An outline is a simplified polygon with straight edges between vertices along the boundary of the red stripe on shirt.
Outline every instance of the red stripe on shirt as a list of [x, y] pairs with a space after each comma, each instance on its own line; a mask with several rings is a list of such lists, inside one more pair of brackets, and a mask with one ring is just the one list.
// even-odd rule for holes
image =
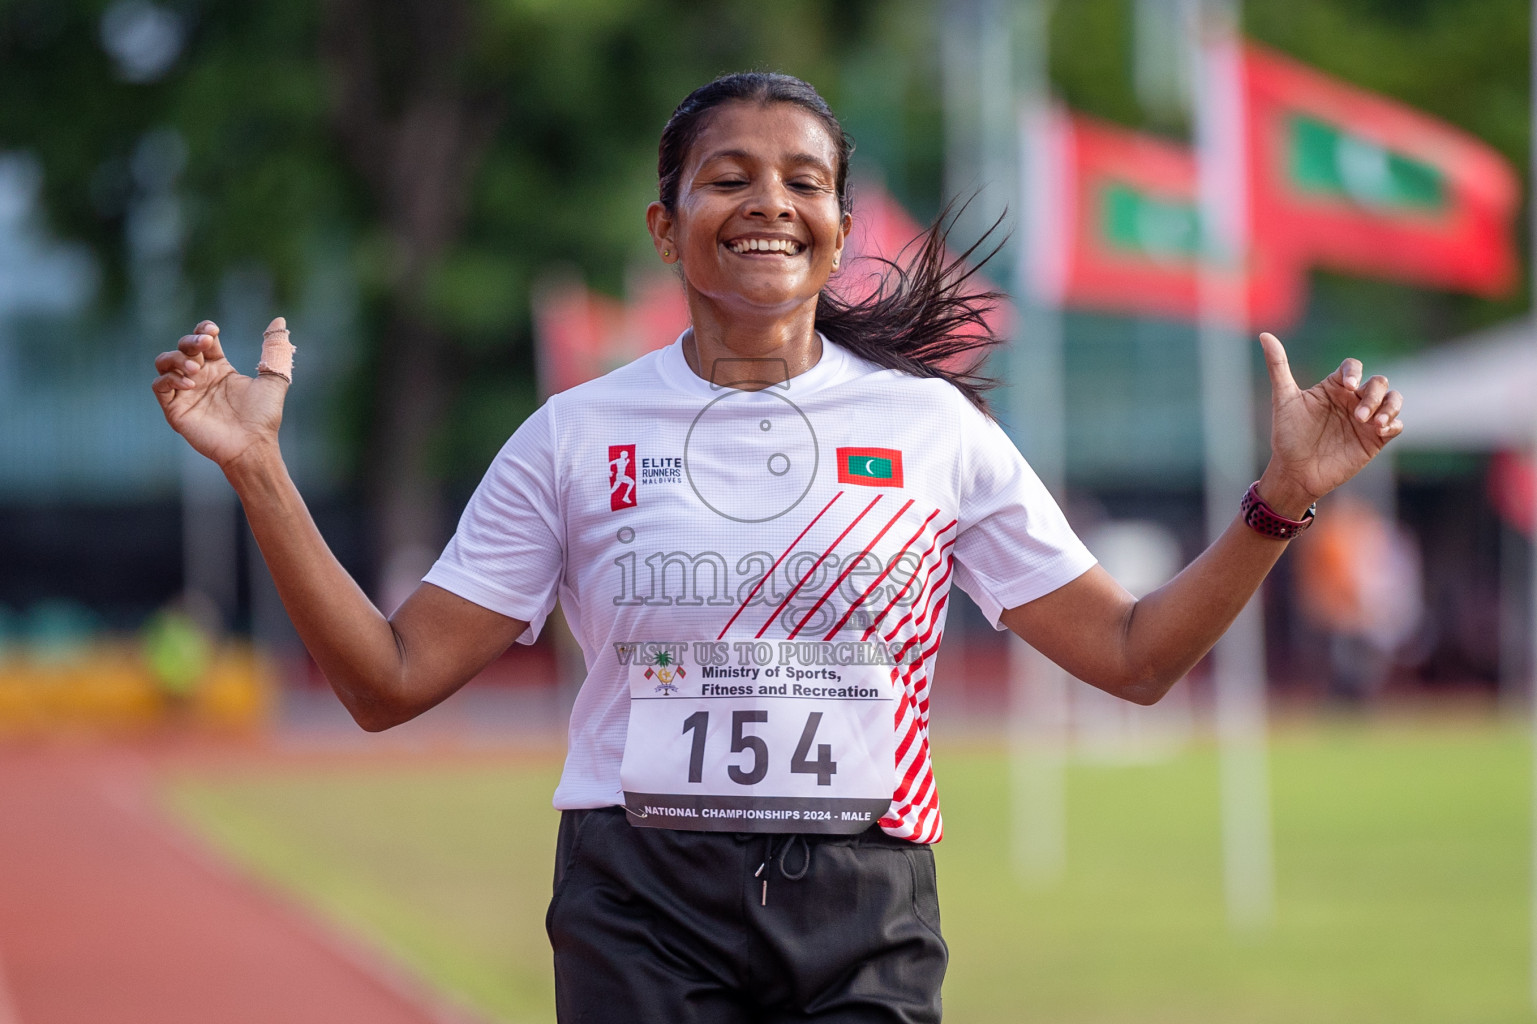
[[846, 561], [844, 569], [823, 594], [807, 611], [798, 624], [788, 634], [788, 639], [794, 639], [809, 620], [826, 601], [833, 595], [837, 588], [889, 530], [915, 501], [909, 499], [857, 555]]
[[870, 594], [876, 590], [895, 566], [898, 560], [907, 553], [912, 544], [920, 537], [933, 519], [940, 514], [940, 510], [936, 509], [924, 521], [882, 571], [851, 605], [842, 618], [823, 639], [831, 640]]
[[741, 613], [751, 602], [763, 586], [772, 576], [780, 564], [794, 549], [796, 545], [815, 525], [820, 519], [845, 492], [839, 490], [783, 552], [761, 579], [757, 582], [717, 636], [717, 640], [722, 639]]
[[834, 540], [812, 565], [801, 579], [783, 599], [756, 634], [754, 638], [760, 638], [788, 603], [799, 591], [836, 547], [870, 510], [882, 499], [878, 494]]
[[[944, 533], [957, 523], [952, 521], [936, 533], [930, 545], [921, 556], [918, 567], [903, 585], [892, 597], [861, 636], [862, 641], [868, 638], [877, 631], [881, 621], [900, 600], [917, 577], [927, 559], [939, 543]], [[941, 547], [941, 553], [955, 542], [953, 538]]]

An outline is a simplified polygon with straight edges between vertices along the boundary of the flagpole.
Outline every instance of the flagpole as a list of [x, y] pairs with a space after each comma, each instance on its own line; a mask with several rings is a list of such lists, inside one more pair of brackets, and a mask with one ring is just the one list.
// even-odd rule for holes
[[[1190, 0], [1187, 7], [1196, 90], [1195, 127], [1203, 251], [1199, 274], [1199, 348], [1205, 464], [1205, 511], [1208, 539], [1215, 540], [1233, 519], [1239, 498], [1253, 478], [1255, 459], [1245, 265], [1249, 246], [1248, 174], [1240, 57], [1239, 14], [1236, 0]], [[1212, 652], [1220, 776], [1224, 885], [1229, 924], [1238, 929], [1262, 928], [1274, 918], [1274, 877], [1268, 771], [1264, 643], [1260, 600], [1252, 599]]]
[[[1042, 282], [1049, 276], [1043, 265], [1053, 262], [1051, 231], [1055, 148], [1048, 73], [1049, 29], [1053, 0], [1025, 0], [1014, 5], [1013, 86], [1012, 130], [1017, 147], [1015, 165], [1019, 214], [1012, 288], [1017, 318], [1011, 355], [1010, 419], [1023, 450], [1044, 486], [1062, 501], [1065, 483], [1063, 328], [1057, 296]], [[1013, 834], [1011, 846], [1016, 870], [1025, 884], [1040, 887], [1059, 881], [1067, 865], [1065, 779], [1069, 677], [1061, 668], [1023, 642], [1009, 644], [1010, 707], [1010, 754]]]
[[[981, 79], [978, 73], [981, 38], [978, 22], [980, 17], [977, 0], [954, 0], [939, 6], [938, 12], [941, 49], [941, 77], [944, 136], [944, 164], [943, 197], [948, 200], [968, 195], [979, 186], [983, 160], [979, 102]], [[975, 237], [982, 229], [976, 226], [982, 211], [970, 209], [959, 215], [957, 227], [962, 237]]]
[[[1065, 864], [1065, 819], [1062, 693], [1066, 688], [1052, 672], [1057, 668], [1026, 643], [1008, 642], [1005, 667], [1008, 685], [1007, 738], [1009, 770], [1009, 848], [1014, 872], [1027, 886], [1046, 886], [1060, 878]], [[1004, 196], [1020, 196], [1021, 158], [1027, 153], [1021, 136], [1021, 87], [1028, 96], [1045, 92], [1044, 0], [970, 0], [972, 47], [981, 179], [984, 190], [973, 201], [978, 223], [989, 224], [1002, 211], [995, 189], [1005, 188]], [[1021, 223], [1013, 233], [1014, 244], [999, 251], [992, 266], [1012, 293], [1017, 320], [1011, 325], [1013, 343], [1004, 353], [1008, 386], [1004, 417], [1013, 439], [1033, 464], [1037, 459], [1026, 392], [1031, 386], [1031, 329], [1027, 289], [1020, 288], [1020, 275], [1029, 264], [1028, 229]], [[961, 46], [950, 51], [959, 57]]]
[[[1007, 650], [1011, 860], [1021, 882], [1034, 887], [1050, 885], [1060, 878], [1065, 866], [1065, 681], [1060, 669], [1026, 643], [1010, 641]], [[1023, 164], [1030, 151], [1022, 137], [1022, 112], [1038, 105], [1046, 93], [1046, 33], [1050, 0], [974, 0], [983, 182], [994, 188], [1012, 183], [1004, 195], [1022, 199]], [[1012, 245], [1000, 252], [995, 264], [1012, 294], [1017, 319], [1012, 326], [1013, 343], [1006, 353], [1009, 387], [1005, 418], [1014, 439], [1054, 493], [1061, 494], [1050, 478], [1061, 461], [1042, 447], [1041, 410], [1031, 404], [1036, 393], [1054, 390], [1040, 374], [1050, 372], [1051, 359], [1040, 367], [1042, 348], [1055, 349], [1051, 319], [1034, 312], [1029, 288], [1021, 286], [1031, 262], [1028, 202], [1022, 203]], [[996, 214], [987, 203], [988, 222]]]

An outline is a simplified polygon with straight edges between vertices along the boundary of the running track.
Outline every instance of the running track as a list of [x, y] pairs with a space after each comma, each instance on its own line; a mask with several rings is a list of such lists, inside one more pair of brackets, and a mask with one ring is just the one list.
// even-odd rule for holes
[[153, 764], [140, 753], [120, 748], [0, 748], [0, 1024], [464, 1024], [468, 1019], [372, 955], [342, 939], [278, 896], [243, 878], [166, 820], [153, 803]]

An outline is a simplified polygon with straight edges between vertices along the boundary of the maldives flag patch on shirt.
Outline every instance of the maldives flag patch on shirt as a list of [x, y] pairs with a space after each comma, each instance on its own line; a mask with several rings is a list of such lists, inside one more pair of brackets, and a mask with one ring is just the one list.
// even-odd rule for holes
[[902, 454], [899, 450], [874, 447], [841, 447], [836, 449], [838, 479], [840, 483], [880, 487], [901, 487], [903, 483]]

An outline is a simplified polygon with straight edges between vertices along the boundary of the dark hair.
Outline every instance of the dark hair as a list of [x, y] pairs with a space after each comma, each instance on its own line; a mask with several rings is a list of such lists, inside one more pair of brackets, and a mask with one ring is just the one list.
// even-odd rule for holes
[[[968, 250], [951, 259], [947, 245], [947, 235], [964, 206], [947, 205], [931, 228], [903, 248], [896, 259], [876, 258], [885, 265], [876, 288], [862, 300], [846, 301], [827, 288], [819, 295], [814, 324], [827, 337], [873, 363], [921, 377], [942, 378], [958, 388], [980, 411], [992, 415], [983, 393], [999, 382], [976, 372], [989, 349], [1001, 343], [986, 321], [1004, 294], [971, 283], [972, 276], [1002, 247], [1002, 241], [983, 251], [1003, 219], [999, 218]], [[659, 202], [670, 212], [675, 209], [683, 167], [711, 109], [730, 102], [791, 103], [808, 111], [822, 124], [837, 147], [836, 192], [842, 214], [852, 209], [846, 178], [853, 143], [828, 105], [811, 85], [787, 74], [746, 72], [724, 76], [695, 90], [680, 103], [663, 129], [659, 146], [658, 169]], [[981, 257], [969, 268], [966, 261], [981, 251]]]

